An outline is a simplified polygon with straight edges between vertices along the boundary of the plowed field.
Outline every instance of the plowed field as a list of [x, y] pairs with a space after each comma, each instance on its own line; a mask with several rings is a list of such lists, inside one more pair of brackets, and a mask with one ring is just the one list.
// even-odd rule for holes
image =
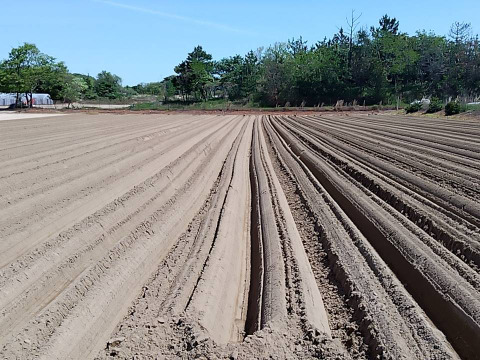
[[316, 115], [192, 115], [81, 114], [0, 121], [0, 359], [120, 359], [192, 358], [477, 359], [480, 347], [480, 122], [472, 120], [448, 120], [352, 113]]

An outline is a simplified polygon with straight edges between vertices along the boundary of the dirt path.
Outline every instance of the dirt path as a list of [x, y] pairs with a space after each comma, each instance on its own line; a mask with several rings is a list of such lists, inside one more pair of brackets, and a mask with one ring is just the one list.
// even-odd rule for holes
[[297, 358], [474, 359], [480, 351], [480, 180], [480, 126], [478, 122], [360, 114], [334, 114], [294, 116], [261, 115], [80, 114], [0, 122], [0, 358], [82, 359], [89, 358]]
[[24, 113], [20, 113], [13, 111], [4, 111], [0, 113], [0, 121], [15, 120], [19, 120], [32, 119], [49, 117], [62, 116], [62, 114], [40, 114]]

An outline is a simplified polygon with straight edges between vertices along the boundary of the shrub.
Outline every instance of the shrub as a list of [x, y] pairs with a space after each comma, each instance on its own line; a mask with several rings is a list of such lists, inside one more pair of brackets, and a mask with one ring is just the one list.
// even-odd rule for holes
[[443, 108], [443, 104], [441, 100], [437, 98], [432, 98], [432, 99], [426, 112], [429, 113], [435, 113], [441, 111]]
[[415, 102], [415, 103], [408, 105], [405, 109], [407, 114], [412, 113], [414, 113], [420, 111], [422, 107], [422, 104], [419, 102]]
[[450, 102], [445, 106], [445, 115], [449, 116], [452, 115], [458, 114], [461, 112], [461, 108], [460, 104], [454, 101]]

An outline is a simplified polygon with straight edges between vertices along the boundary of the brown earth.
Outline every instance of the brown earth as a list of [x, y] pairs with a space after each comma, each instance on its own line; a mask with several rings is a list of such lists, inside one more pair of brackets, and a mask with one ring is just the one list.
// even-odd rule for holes
[[209, 114], [182, 114], [94, 113], [0, 121], [0, 359], [137, 359], [214, 358], [435, 359], [475, 359], [480, 350], [480, 121], [439, 119], [369, 113]]

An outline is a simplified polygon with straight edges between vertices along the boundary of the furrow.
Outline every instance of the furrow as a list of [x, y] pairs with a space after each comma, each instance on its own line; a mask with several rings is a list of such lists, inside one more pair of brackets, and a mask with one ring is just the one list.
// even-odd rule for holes
[[[176, 183], [176, 192], [164, 205], [153, 212], [136, 230], [125, 237], [119, 242], [99, 261], [93, 264], [34, 318], [30, 321], [28, 326], [18, 336], [22, 338], [34, 336], [28, 351], [33, 356], [48, 359], [80, 358], [91, 357], [106, 341], [108, 336], [142, 287], [144, 282], [155, 269], [204, 203], [221, 170], [223, 160], [226, 156], [236, 133], [225, 137], [220, 148], [198, 164], [193, 175], [185, 173]], [[13, 342], [4, 346], [0, 354], [5, 357], [14, 356], [22, 351], [19, 342]]]
[[277, 123], [274, 123], [275, 128], [292, 147], [292, 149], [302, 160], [319, 181], [341, 206], [344, 211], [387, 263], [399, 279], [404, 283], [411, 294], [438, 328], [442, 330], [459, 354], [467, 358], [473, 358], [480, 340], [479, 321], [480, 311], [478, 293], [462, 278], [456, 273], [449, 270], [442, 259], [437, 256], [401, 224], [388, 211], [372, 201], [368, 195], [354, 190], [355, 186], [339, 175], [337, 171], [321, 161], [311, 150], [300, 142], [295, 142], [290, 134]]
[[430, 325], [430, 321], [406, 291], [401, 283], [393, 274], [344, 210], [344, 203], [333, 199], [329, 187], [323, 187], [323, 181], [319, 181], [317, 174], [311, 172], [305, 162], [305, 150], [301, 152], [301, 157], [297, 159], [298, 149], [290, 142], [291, 138], [279, 128], [276, 122], [266, 124], [281, 160], [297, 181], [299, 194], [308, 208], [312, 212], [313, 218], [321, 232], [319, 238], [328, 254], [328, 258], [334, 275], [343, 286], [349, 298], [349, 304], [356, 309], [355, 316], [360, 325], [361, 330], [370, 349], [371, 356], [378, 356], [391, 359], [458, 358], [451, 349], [441, 333]]
[[29, 173], [48, 169], [61, 163], [63, 167], [70, 162], [87, 159], [97, 159], [92, 156], [99, 156], [103, 150], [115, 149], [131, 142], [149, 139], [158, 136], [166, 135], [191, 125], [194, 123], [190, 122], [181, 125], [175, 124], [170, 125], [166, 124], [159, 125], [152, 122], [146, 126], [142, 126], [139, 130], [135, 128], [131, 129], [116, 129], [115, 134], [109, 134], [110, 136], [101, 135], [98, 140], [90, 140], [85, 142], [72, 144], [68, 149], [63, 149], [60, 151], [55, 150], [45, 154], [38, 154], [35, 156], [30, 156], [26, 159], [17, 157], [8, 162], [3, 162], [4, 165], [1, 170], [0, 180], [6, 179], [23, 174], [27, 172]]
[[156, 132], [149, 137], [144, 135], [129, 142], [123, 142], [119, 148], [115, 147], [111, 149], [103, 148], [101, 153], [92, 158], [91, 156], [84, 159], [75, 159], [75, 164], [74, 168], [70, 163], [61, 160], [61, 166], [57, 167], [57, 171], [47, 168], [42, 170], [46, 172], [37, 175], [35, 171], [30, 171], [30, 177], [21, 182], [16, 178], [7, 182], [6, 187], [0, 187], [0, 191], [10, 192], [8, 188], [14, 185], [16, 190], [14, 195], [8, 195], [8, 206], [9, 212], [18, 203], [26, 199], [32, 200], [36, 195], [46, 193], [52, 189], [60, 191], [62, 185], [67, 184], [74, 187], [75, 181], [79, 181], [83, 183], [88, 183], [89, 175], [96, 174], [96, 179], [103, 169], [114, 169], [118, 172], [121, 171], [121, 166], [126, 160], [137, 158], [141, 156], [145, 158], [154, 153], [162, 151], [162, 147], [166, 142], [170, 142], [176, 137], [183, 134], [181, 131], [177, 131], [172, 134], [166, 134], [162, 136], [156, 136]]
[[[290, 281], [297, 309], [295, 309], [308, 328], [312, 326], [326, 336], [331, 338], [331, 333], [322, 297], [318, 288], [297, 228], [285, 195], [276, 174], [268, 152], [261, 122], [262, 118], [258, 118], [256, 122], [256, 133], [257, 139], [254, 143], [257, 147], [253, 148], [255, 165], [255, 169], [263, 168], [264, 173], [267, 177], [269, 190], [265, 189], [266, 182], [258, 181], [260, 198], [270, 193], [270, 200], [273, 204], [275, 218], [271, 212], [261, 212], [261, 223], [276, 223], [277, 229], [276, 239], [263, 239], [264, 242], [276, 241], [281, 243], [284, 248], [283, 252], [284, 262], [290, 262], [292, 279]], [[263, 172], [257, 170], [257, 178]], [[270, 217], [262, 217], [266, 214]]]
[[[425, 147], [422, 151], [410, 150], [411, 145], [403, 143], [396, 145], [395, 140], [387, 137], [381, 137], [362, 131], [360, 135], [351, 126], [345, 127], [337, 123], [331, 127], [323, 121], [319, 122], [306, 122], [305, 124], [303, 119], [296, 118], [307, 126], [313, 126], [314, 129], [334, 137], [349, 146], [362, 150], [387, 162], [394, 163], [397, 167], [401, 167], [420, 176], [425, 176], [438, 182], [456, 192], [462, 191], [464, 195], [476, 198], [480, 192], [480, 185], [476, 181], [477, 174], [480, 168], [465, 167], [449, 160], [447, 155], [438, 160], [439, 152], [434, 152], [434, 158], [430, 155], [424, 155]], [[478, 166], [478, 162], [472, 162], [474, 166]], [[455, 160], [459, 159], [457, 156]]]
[[70, 229], [13, 263], [4, 271], [0, 272], [0, 287], [4, 295], [0, 303], [1, 313], [5, 314], [0, 323], [0, 328], [12, 330], [14, 326], [19, 326], [22, 320], [34, 315], [46, 305], [87, 267], [98, 260], [126, 234], [135, 230], [154, 208], [160, 207], [176, 190], [173, 185], [180, 177], [192, 173], [195, 169], [195, 163], [210, 155], [216, 150], [227, 133], [232, 131], [232, 125], [200, 141], [160, 172], [128, 192]]
[[[477, 272], [480, 265], [480, 237], [472, 231], [466, 237], [460, 229], [464, 227], [462, 221], [451, 221], [456, 218], [454, 214], [449, 214], [447, 209], [440, 208], [426, 199], [420, 196], [407, 187], [376, 171], [354, 158], [332, 146], [328, 146], [326, 142], [316, 142], [316, 138], [312, 138], [306, 134], [303, 134], [304, 139], [310, 142], [319, 153], [346, 175], [373, 193], [409, 220], [422, 232], [431, 237], [467, 264]], [[475, 274], [469, 274], [471, 269], [466, 269], [448, 254], [427, 237], [420, 235], [437, 254], [441, 256], [474, 286], [478, 288], [480, 284], [480, 278]], [[445, 213], [451, 216], [444, 216]]]
[[[118, 172], [113, 169], [103, 169], [108, 173], [113, 170], [113, 174], [92, 190], [87, 189], [77, 195], [74, 201], [68, 201], [65, 205], [57, 199], [50, 205], [51, 211], [36, 212], [35, 216], [25, 218], [26, 222], [18, 224], [27, 230], [18, 230], [4, 240], [1, 246], [3, 250], [0, 254], [0, 266], [5, 266], [15, 256], [23, 253], [36, 244], [40, 243], [53, 234], [58, 233], [72, 225], [76, 219], [88, 216], [128, 191], [136, 185], [155, 174], [158, 170], [177, 158], [183, 151], [182, 149], [191, 147], [210, 132], [217, 130], [224, 126], [225, 122], [219, 122], [214, 125], [201, 131], [196, 131], [195, 135], [188, 133], [182, 135], [183, 142], [179, 142], [180, 138], [173, 138], [163, 144], [163, 151], [142, 159], [139, 163], [132, 163], [128, 170], [123, 172]], [[55, 196], [61, 199], [63, 194], [56, 191]], [[67, 186], [64, 191], [71, 192], [75, 190]], [[99, 192], [108, 186], [108, 191]], [[95, 181], [96, 176], [92, 174], [92, 180]], [[26, 226], [34, 221], [35, 225]], [[37, 221], [37, 217], [42, 221]]]
[[252, 121], [249, 120], [234, 158], [232, 175], [215, 233], [215, 239], [191, 298], [187, 304], [186, 312], [207, 330], [208, 336], [218, 343], [237, 342], [243, 339], [245, 324], [249, 283], [247, 275], [250, 271], [249, 267], [250, 201], [250, 194], [248, 178], [248, 165], [252, 128]]

